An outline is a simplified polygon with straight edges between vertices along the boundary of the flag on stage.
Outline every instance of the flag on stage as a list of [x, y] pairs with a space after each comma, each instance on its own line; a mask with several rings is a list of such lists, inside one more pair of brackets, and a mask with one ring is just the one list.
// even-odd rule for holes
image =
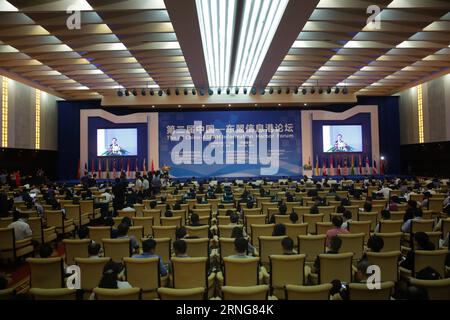
[[334, 168], [333, 159], [333, 155], [330, 155], [330, 170], [329, 175], [332, 176], [334, 175]]
[[116, 166], [116, 159], [113, 159], [113, 178], [116, 178], [117, 177]]
[[384, 160], [380, 159], [380, 175], [384, 175]]
[[350, 173], [351, 175], [355, 175], [354, 161], [354, 157], [352, 154], [351, 163], [351, 169]]
[[138, 165], [138, 160], [136, 157], [135, 164], [135, 175], [139, 172]]
[[84, 176], [87, 176], [89, 171], [88, 170], [88, 166], [86, 161], [84, 164]]
[[362, 163], [361, 154], [359, 154], [359, 158], [358, 173], [361, 174], [362, 174]]
[[366, 172], [364, 172], [368, 175], [370, 174], [370, 170], [369, 159], [367, 155], [366, 156]]
[[81, 163], [79, 158], [78, 162], [77, 175], [77, 179], [80, 179], [81, 177]]
[[93, 158], [92, 160], [91, 158], [91, 175], [93, 176], [95, 171], [94, 162]]
[[106, 179], [110, 179], [109, 163], [109, 159], [106, 159]]
[[121, 174], [124, 170], [124, 163], [123, 158], [121, 158], [120, 169]]
[[319, 176], [319, 165], [318, 156], [316, 156], [316, 160], [315, 175], [318, 176]]
[[130, 159], [128, 159], [127, 164], [127, 174], [126, 172], [127, 180], [130, 176]]
[[339, 156], [337, 159], [337, 175], [340, 176], [341, 176], [341, 162]]
[[154, 166], [154, 162], [152, 158], [151, 169], [151, 173], [154, 174], [155, 170]]
[[373, 175], [376, 175], [377, 173], [376, 161], [374, 158], [373, 163], [372, 171]]
[[344, 177], [346, 175], [348, 175], [347, 159], [347, 157], [344, 157], [344, 166], [343, 173]]
[[144, 175], [147, 175], [146, 160], [144, 157], [143, 164], [143, 171]]
[[308, 164], [310, 168], [312, 168], [311, 163], [311, 157], [309, 156], [308, 160]]
[[327, 175], [327, 172], [326, 159], [322, 159], [322, 175], [325, 176]]
[[101, 160], [99, 157], [98, 162], [98, 179], [102, 179], [102, 173], [101, 164]]

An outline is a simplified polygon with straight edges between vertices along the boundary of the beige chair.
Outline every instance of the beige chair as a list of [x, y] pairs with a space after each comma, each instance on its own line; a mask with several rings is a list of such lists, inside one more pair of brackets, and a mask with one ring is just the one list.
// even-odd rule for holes
[[306, 235], [302, 236], [298, 236], [298, 254], [306, 254], [306, 262], [310, 263], [315, 261], [316, 257], [320, 254], [325, 252], [326, 240], [326, 235]]
[[[230, 216], [223, 215], [219, 213], [216, 217], [216, 224], [219, 225], [228, 225], [230, 222]], [[219, 209], [219, 211], [222, 210], [224, 209]]]
[[141, 289], [139, 288], [114, 289], [109, 289], [99, 288], [98, 287], [93, 289], [93, 291], [95, 295], [95, 299], [98, 300], [140, 300], [141, 296]]
[[370, 236], [371, 222], [372, 221], [350, 221], [348, 225], [348, 230], [353, 234], [357, 234], [362, 233], [365, 235], [364, 240], [366, 243]]
[[322, 220], [326, 222], [330, 221], [330, 214], [331, 214], [335, 211], [335, 207], [333, 206], [318, 206], [319, 212], [319, 214], [324, 214], [324, 219]]
[[66, 218], [69, 219], [73, 219], [74, 222], [77, 227], [87, 225], [90, 221], [88, 212], [82, 215], [81, 214], [80, 209], [80, 205], [69, 204], [65, 204], [64, 207], [66, 214]]
[[[168, 264], [169, 262], [171, 257], [172, 241], [170, 238], [156, 238], [153, 240], [155, 240], [157, 244], [155, 249], [155, 253], [159, 255], [161, 258], [164, 264]], [[144, 238], [141, 240], [143, 241], [146, 239]]]
[[208, 238], [209, 238], [209, 225], [206, 225], [202, 226], [187, 226], [185, 227], [188, 235], [191, 237]]
[[339, 279], [340, 281], [349, 283], [352, 279], [352, 265], [353, 253], [347, 252], [348, 253], [330, 254], [319, 254], [320, 271], [319, 274], [319, 284], [330, 283], [335, 279]]
[[175, 240], [176, 238], [176, 232], [177, 226], [153, 226], [152, 228], [153, 232], [153, 236], [155, 239], [158, 238], [169, 238]]
[[161, 300], [203, 300], [205, 299], [205, 288], [203, 287], [185, 289], [181, 289], [167, 288], [162, 287], [157, 289], [158, 295]]
[[160, 220], [161, 226], [173, 226], [180, 227], [182, 224], [182, 217], [161, 217]]
[[181, 217], [181, 225], [186, 225], [186, 211], [182, 209], [178, 210], [172, 210], [172, 213], [173, 217]]
[[445, 260], [449, 250], [438, 250], [430, 251], [420, 250], [416, 250], [414, 256], [414, 264], [412, 272], [412, 276], [415, 277], [418, 272], [427, 267], [430, 267], [437, 271], [441, 276], [445, 276]]
[[[176, 289], [183, 289], [203, 287], [208, 288], [208, 290], [213, 290], [214, 283], [215, 277], [215, 273], [208, 274], [208, 258], [204, 257], [188, 258], [184, 258], [172, 257], [171, 261], [172, 263], [172, 287]], [[213, 291], [209, 293], [212, 295]]]
[[394, 251], [390, 252], [366, 252], [369, 261], [373, 264], [379, 266], [381, 271], [381, 282], [390, 281], [397, 282], [399, 274], [398, 267], [398, 263], [401, 252], [399, 251]]
[[56, 229], [55, 227], [46, 228], [44, 229], [41, 217], [32, 217], [28, 219], [28, 223], [32, 231], [32, 239], [40, 243], [49, 243], [53, 241], [57, 240], [57, 236]]
[[47, 227], [55, 227], [57, 233], [63, 235], [63, 236], [75, 232], [75, 227], [74, 220], [72, 219], [65, 220], [63, 214], [61, 210], [45, 210], [45, 212]]
[[396, 221], [402, 221], [403, 224], [403, 219], [406, 212], [404, 211], [391, 211], [391, 220]]
[[382, 220], [378, 223], [380, 224], [379, 232], [382, 233], [388, 233], [401, 232], [401, 227], [403, 224], [403, 220]]
[[259, 240], [258, 240], [260, 236], [271, 236], [274, 228], [275, 224], [262, 224], [260, 225], [256, 224], [252, 224], [251, 227], [251, 241], [253, 246], [255, 247], [259, 247]]
[[260, 207], [256, 208], [247, 209], [249, 208], [243, 208], [243, 212], [245, 218], [246, 217], [249, 215], [261, 215], [262, 211], [262, 208]]
[[275, 217], [275, 223], [278, 224], [284, 224], [291, 223], [290, 216], [288, 215], [280, 215], [276, 214]]
[[65, 260], [67, 265], [74, 265], [75, 263], [75, 258], [78, 257], [83, 258], [87, 258], [88, 256], [88, 246], [91, 241], [90, 239], [63, 239], [64, 246], [65, 250]]
[[418, 286], [423, 287], [427, 290], [429, 299], [432, 300], [450, 300], [450, 278], [435, 280], [421, 280], [414, 278], [409, 278], [411, 284]]
[[12, 222], [13, 224], [13, 217], [7, 217], [3, 218], [0, 218], [0, 228], [8, 228], [8, 227]]
[[129, 217], [131, 219], [132, 217], [136, 217], [136, 210], [132, 209], [134, 210], [117, 210], [117, 216], [121, 218], [125, 217]]
[[220, 238], [219, 239], [219, 255], [220, 253], [221, 262], [222, 262], [224, 257], [227, 257], [231, 255], [235, 254], [235, 250], [234, 245], [235, 239], [233, 238], [226, 238], [222, 237]]
[[29, 293], [33, 298], [35, 300], [76, 300], [76, 290], [64, 288], [50, 289], [34, 288], [29, 289]]
[[442, 232], [438, 231], [434, 231], [432, 232], [425, 232], [428, 236], [429, 237], [429, 241], [433, 243], [435, 247], [435, 248], [439, 248], [439, 243], [442, 236]]
[[290, 223], [286, 223], [285, 225], [286, 229], [286, 235], [291, 238], [294, 242], [294, 246], [297, 247], [298, 245], [298, 238], [296, 238], [300, 235], [307, 235], [308, 224], [306, 223], [298, 223], [294, 224]]
[[124, 257], [131, 257], [131, 253], [130, 238], [124, 238], [110, 239], [106, 238], [102, 239], [103, 245], [104, 255], [111, 258], [115, 262], [121, 262]]
[[326, 236], [327, 231], [333, 228], [333, 224], [330, 222], [316, 222], [316, 230], [315, 234], [320, 235], [325, 234]]
[[63, 275], [64, 275], [63, 264], [63, 259], [60, 257], [53, 258], [26, 258], [30, 268], [30, 288], [39, 288], [46, 289], [63, 288], [65, 285]]
[[432, 232], [434, 227], [434, 219], [421, 219], [419, 220], [413, 219], [411, 225], [411, 233], [424, 232]]
[[9, 288], [1, 290], [0, 291], [0, 301], [5, 300], [9, 300], [13, 299], [16, 294], [16, 288], [12, 287], [13, 288]]
[[429, 199], [428, 208], [430, 210], [434, 213], [438, 214], [442, 212], [443, 210], [443, 204], [444, 198], [433, 197]]
[[157, 290], [161, 285], [160, 271], [159, 258], [136, 258], [124, 257], [125, 270], [126, 278], [132, 287], [137, 287], [142, 289], [142, 298], [148, 299], [152, 299], [156, 298], [157, 294]]
[[160, 224], [161, 210], [159, 209], [144, 209], [143, 212], [143, 217], [152, 217], [153, 219], [153, 225], [155, 226], [159, 226]]
[[218, 236], [222, 238], [230, 238], [232, 233], [232, 230], [237, 227], [241, 228], [242, 230], [243, 226], [241, 225], [237, 225], [239, 226], [233, 225], [218, 225], [218, 230], [217, 228], [218, 234]]
[[267, 216], [265, 215], [260, 214], [258, 215], [249, 215], [245, 216], [245, 225], [247, 234], [250, 234], [251, 232], [251, 225], [261, 225], [266, 224], [267, 220]]
[[34, 250], [33, 246], [31, 242], [32, 237], [22, 240], [15, 240], [15, 233], [14, 228], [0, 228], [0, 260], [6, 260], [10, 259], [15, 262], [20, 258], [29, 255], [33, 254]]
[[187, 245], [187, 249], [186, 254], [191, 257], [209, 257], [209, 239], [207, 238], [199, 238], [197, 239], [184, 239]]
[[258, 285], [256, 286], [249, 286], [245, 287], [237, 286], [224, 286], [221, 288], [222, 294], [222, 299], [225, 300], [267, 300], [269, 292], [269, 286], [265, 285]]
[[103, 239], [112, 237], [111, 236], [111, 230], [112, 228], [108, 226], [96, 227], [89, 226], [88, 228], [89, 232], [89, 238], [97, 243], [99, 243], [103, 246], [102, 238]]
[[144, 205], [142, 204], [137, 203], [133, 205], [133, 209], [135, 209], [136, 213], [135, 217], [143, 217], [143, 215]]
[[298, 285], [286, 285], [286, 300], [330, 300], [330, 290], [332, 289], [332, 285], [329, 283], [324, 284], [308, 286]]
[[342, 244], [340, 250], [338, 251], [342, 253], [349, 252], [354, 253], [353, 258], [353, 259], [357, 260], [361, 259], [362, 256], [364, 251], [364, 239], [365, 235], [362, 233], [351, 233], [349, 234], [339, 234], [338, 237], [342, 240]]
[[403, 233], [399, 232], [395, 232], [391, 233], [376, 233], [374, 234], [382, 238], [384, 243], [383, 249], [381, 250], [382, 252], [401, 251], [401, 245], [402, 237]]
[[143, 232], [144, 236], [147, 236], [152, 234], [153, 218], [154, 217], [133, 217], [132, 220], [132, 225], [135, 226], [142, 226], [143, 228]]
[[270, 262], [269, 255], [283, 255], [283, 248], [281, 242], [287, 236], [260, 236], [259, 239], [259, 246], [258, 244], [260, 260], [261, 265], [268, 269], [270, 268]]
[[90, 294], [94, 288], [98, 286], [102, 277], [103, 273], [104, 266], [111, 260], [108, 256], [103, 258], [75, 258], [76, 264], [80, 267], [81, 275], [81, 288], [84, 293], [84, 299], [89, 299]]
[[352, 300], [390, 300], [391, 296], [395, 283], [392, 281], [385, 281], [387, 282], [382, 282], [378, 284], [381, 287], [378, 289], [374, 289], [368, 288], [368, 284], [356, 283], [349, 283], [349, 299]]
[[142, 226], [130, 226], [127, 235], [131, 237], [132, 236], [134, 236], [137, 241], [140, 242], [141, 238], [142, 238], [145, 236], [144, 231], [144, 227]]
[[374, 231], [377, 224], [378, 217], [378, 213], [374, 212], [373, 213], [369, 212], [365, 212], [363, 213], [359, 213], [358, 217], [358, 221], [369, 221], [371, 222], [370, 227], [370, 231]]
[[94, 210], [94, 204], [93, 200], [80, 200], [80, 214], [82, 215], [89, 214], [87, 215], [91, 218], [90, 219], [94, 220], [100, 217], [101, 216], [100, 211], [101, 210]]
[[303, 285], [305, 281], [304, 268], [306, 255], [302, 254], [295, 255], [270, 255], [270, 285], [273, 295], [280, 299], [285, 299], [285, 292], [284, 287], [289, 284], [296, 285]]
[[323, 222], [324, 216], [323, 214], [311, 214], [307, 213], [309, 214], [303, 214], [303, 223], [308, 223], [308, 233], [310, 234], [314, 234], [316, 231], [316, 223], [319, 222]]
[[[224, 257], [223, 260], [224, 264], [223, 283], [226, 286], [252, 286], [259, 285], [259, 258], [255, 257], [243, 258], [236, 258]], [[222, 278], [218, 280], [221, 282]]]

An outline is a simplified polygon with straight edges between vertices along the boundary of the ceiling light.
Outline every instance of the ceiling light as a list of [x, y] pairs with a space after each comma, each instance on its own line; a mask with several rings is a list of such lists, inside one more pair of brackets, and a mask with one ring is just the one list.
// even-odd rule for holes
[[299, 89], [297, 86], [294, 91], [295, 94], [298, 94], [299, 93]]
[[234, 29], [237, 4], [237, 0], [196, 0], [196, 6], [199, 19], [199, 23], [203, 49], [207, 70], [209, 84], [213, 87], [224, 86], [230, 85], [231, 63]]
[[181, 108], [181, 105], [178, 105], [178, 108]]
[[228, 104], [228, 107], [231, 107], [231, 104]]
[[318, 91], [319, 94], [322, 94], [323, 92], [323, 88], [319, 88]]
[[234, 69], [234, 76], [232, 84], [241, 87], [246, 86], [248, 87], [253, 85], [277, 29], [289, 1], [287, 0], [274, 0], [270, 1], [264, 0], [254, 0], [252, 1], [245, 1], [243, 7], [242, 21], [239, 32], [235, 33], [240, 35], [238, 40], [236, 60], [237, 62]]
[[282, 89], [280, 87], [277, 92], [279, 94], [283, 93], [282, 92]]
[[257, 91], [258, 90], [254, 87], [252, 87], [251, 91], [252, 95], [256, 95]]
[[263, 95], [265, 95], [265, 88], [261, 88], [260, 90], [260, 94]]
[[307, 106], [307, 103], [304, 103], [304, 106]]
[[219, 95], [221, 95], [221, 88], [218, 88], [217, 93]]
[[244, 95], [248, 94], [247, 93], [247, 88], [244, 88], [243, 91]]
[[227, 88], [226, 91], [227, 95], [229, 95], [231, 91], [230, 88]]
[[137, 91], [138, 90], [134, 89], [133, 88], [132, 93], [134, 96], [137, 96]]
[[152, 108], [155, 108], [154, 104], [153, 106], [152, 104]]
[[348, 92], [348, 89], [347, 88], [343, 88], [342, 91], [342, 92], [345, 96]]
[[282, 106], [282, 104], [278, 104], [278, 106]]
[[199, 94], [200, 96], [204, 96], [204, 92], [205, 94], [204, 89], [200, 88], [202, 89], [199, 89]]
[[205, 104], [203, 104], [202, 107], [205, 107]]
[[253, 105], [256, 107], [259, 105], [257, 104]]

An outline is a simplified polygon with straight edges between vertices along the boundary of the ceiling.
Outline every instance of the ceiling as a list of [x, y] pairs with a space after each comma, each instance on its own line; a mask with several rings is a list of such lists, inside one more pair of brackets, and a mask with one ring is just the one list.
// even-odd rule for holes
[[[211, 88], [216, 96], [219, 89], [253, 87], [266, 90], [282, 88], [294, 94], [295, 88], [344, 87], [353, 95], [391, 95], [427, 79], [450, 72], [450, 0], [230, 0], [58, 0], [0, 0], [0, 74], [4, 75], [66, 99], [85, 99], [117, 96], [117, 90], [134, 89], [200, 88]], [[80, 10], [81, 28], [70, 30], [66, 22], [77, 22], [69, 9]], [[373, 4], [380, 10], [375, 23], [367, 23], [373, 12]]]

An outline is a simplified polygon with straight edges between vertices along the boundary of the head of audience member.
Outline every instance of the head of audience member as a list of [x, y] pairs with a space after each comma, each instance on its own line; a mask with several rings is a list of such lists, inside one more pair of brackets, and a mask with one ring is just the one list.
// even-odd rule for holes
[[341, 213], [343, 214], [346, 210], [344, 206], [340, 205], [336, 208], [336, 213]]
[[180, 227], [176, 229], [176, 239], [182, 239], [186, 237], [187, 235], [187, 231], [185, 227]]
[[164, 215], [166, 217], [173, 217], [173, 212], [171, 210], [167, 210]]
[[180, 202], [177, 201], [173, 206], [173, 210], [181, 210], [181, 206]]
[[89, 234], [89, 230], [87, 226], [80, 226], [80, 228], [78, 230], [78, 238], [81, 239], [87, 239]]
[[157, 205], [157, 202], [155, 201], [150, 201], [149, 205], [150, 207], [150, 209], [155, 209]]
[[113, 218], [111, 217], [106, 217], [104, 221], [104, 226], [112, 226], [110, 227], [114, 226], [115, 223]]
[[24, 212], [21, 212], [17, 210], [14, 210], [13, 215], [13, 221], [18, 221], [19, 219], [25, 222], [27, 222], [29, 217], [28, 213]]
[[364, 212], [371, 212], [372, 210], [372, 204], [369, 202], [365, 202], [363, 208]]
[[344, 221], [347, 221], [352, 219], [352, 212], [349, 210], [345, 210], [342, 216]]
[[234, 213], [230, 215], [230, 223], [233, 224], [237, 224], [239, 221], [239, 216], [235, 213]]
[[247, 209], [252, 209], [254, 204], [253, 201], [249, 200], [250, 201], [247, 201], [246, 205]]
[[332, 217], [332, 221], [331, 221], [334, 227], [338, 228], [342, 228], [341, 227], [343, 223], [343, 218], [340, 216], [335, 215], [335, 216]]
[[283, 254], [293, 254], [294, 242], [291, 237], [284, 237], [281, 242], [283, 250]]
[[414, 234], [414, 238], [415, 250], [434, 250], [435, 248], [434, 244], [429, 240], [429, 236], [424, 232], [418, 232]]
[[429, 297], [427, 289], [425, 287], [421, 286], [420, 286], [411, 285], [407, 287], [405, 295], [405, 299], [414, 301], [415, 300], [429, 300]]
[[187, 244], [184, 240], [178, 239], [180, 240], [176, 240], [173, 244], [174, 252], [177, 257], [181, 256], [185, 256], [187, 251]]
[[120, 264], [110, 261], [104, 266], [103, 273], [102, 277], [99, 284], [99, 288], [112, 289], [117, 289], [118, 287], [117, 280], [118, 282], [118, 276], [121, 271], [121, 267]]
[[201, 196], [197, 196], [196, 200], [198, 204], [201, 204], [203, 202], [203, 198]]
[[409, 200], [407, 203], [407, 209], [409, 208], [413, 208], [413, 209], [417, 208], [417, 201], [413, 200]]
[[371, 262], [366, 259], [363, 259], [359, 261], [357, 265], [357, 271], [355, 274], [355, 278], [357, 281], [358, 282], [362, 282], [366, 281], [369, 275], [368, 274], [368, 269], [372, 264]]
[[39, 254], [40, 258], [48, 258], [52, 256], [53, 254], [53, 249], [50, 244], [42, 244], [39, 249]]
[[117, 228], [117, 237], [126, 237], [128, 234], [129, 229], [129, 225], [125, 223], [120, 223]]
[[276, 224], [274, 227], [272, 234], [272, 236], [282, 236], [286, 235], [286, 226], [283, 224]]
[[383, 209], [385, 210], [381, 210], [381, 214], [382, 220], [389, 220], [391, 218], [391, 214], [389, 210]]
[[337, 236], [333, 236], [330, 240], [329, 251], [336, 253], [338, 253], [342, 245], [342, 240]]
[[382, 237], [375, 235], [373, 235], [368, 239], [367, 244], [368, 249], [372, 252], [381, 252], [384, 246], [384, 241]]
[[319, 214], [319, 209], [317, 205], [313, 205], [310, 209], [310, 214]]
[[200, 218], [198, 214], [194, 213], [192, 213], [190, 217], [190, 222], [192, 226], [196, 226], [200, 224]]
[[154, 239], [148, 239], [142, 242], [142, 249], [143, 253], [150, 254], [154, 254], [157, 243], [156, 242]]
[[294, 202], [294, 198], [293, 195], [288, 193], [286, 196], [286, 201], [289, 202]]
[[286, 204], [282, 203], [282, 205], [281, 203], [278, 209], [279, 209], [279, 214], [282, 215], [286, 215], [287, 211], [287, 207]]
[[101, 249], [101, 245], [98, 243], [91, 241], [88, 246], [88, 253], [90, 257], [94, 257], [99, 256]]
[[236, 253], [241, 254], [245, 254], [248, 249], [248, 242], [245, 238], [241, 237], [240, 238], [236, 238], [234, 242], [234, 245]]
[[227, 210], [226, 212], [226, 216], [230, 216], [234, 214], [234, 211], [232, 210]]
[[417, 207], [414, 211], [414, 218], [421, 218], [423, 215], [423, 213], [422, 209], [418, 208]]
[[238, 226], [233, 228], [231, 234], [231, 238], [235, 238], [244, 237], [243, 232], [243, 228]]
[[289, 216], [290, 222], [296, 224], [299, 219], [298, 214], [294, 212], [292, 212]]

